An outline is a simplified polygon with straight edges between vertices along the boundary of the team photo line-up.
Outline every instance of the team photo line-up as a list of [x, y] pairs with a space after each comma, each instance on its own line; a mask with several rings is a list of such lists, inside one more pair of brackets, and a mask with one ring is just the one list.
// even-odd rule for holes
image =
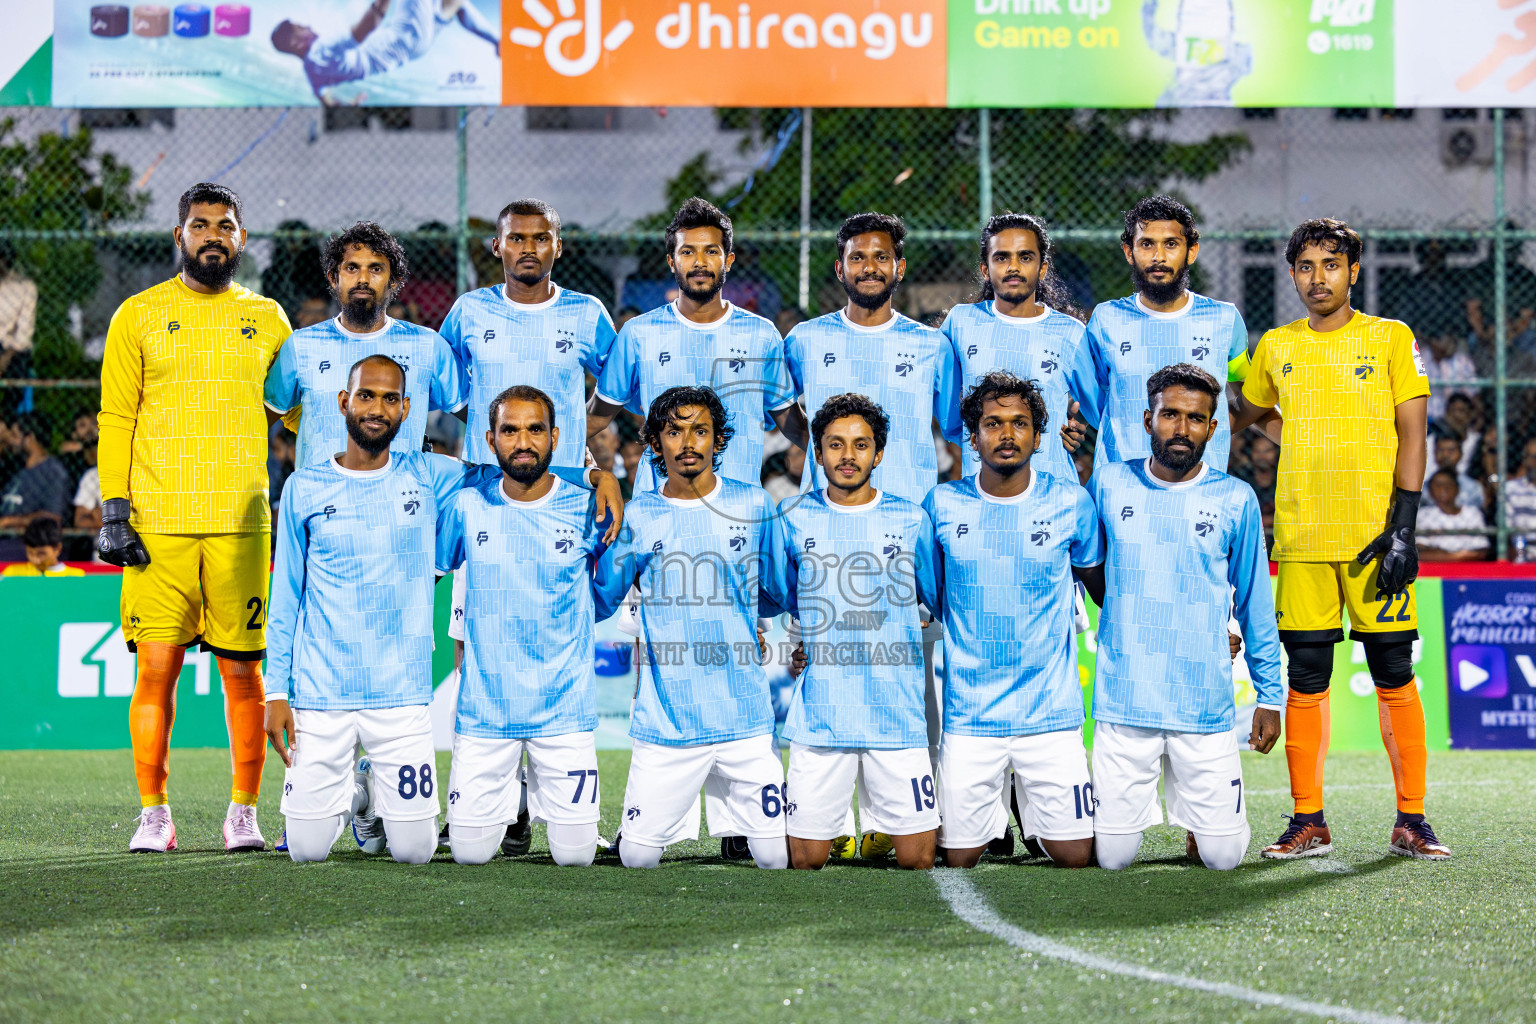
[[[121, 627], [138, 664], [129, 727], [142, 808], [131, 851], [176, 849], [167, 785], [174, 695], [185, 651], [198, 643], [216, 656], [225, 693], [234, 783], [222, 833], [227, 851], [266, 849], [255, 812], [268, 741], [284, 762], [282, 849], [295, 861], [323, 861], [348, 827], [362, 850], [422, 864], [444, 845], [461, 864], [528, 851], [532, 821], [545, 822], [555, 863], [583, 866], [605, 851], [629, 867], [656, 867], [668, 845], [698, 836], [702, 814], [725, 856], [767, 867], [819, 868], [833, 858], [891, 855], [900, 867], [963, 866], [1012, 849], [1011, 814], [1030, 853], [1061, 866], [1126, 867], [1152, 824], [1184, 827], [1190, 860], [1230, 870], [1250, 848], [1231, 664], [1242, 649], [1258, 696], [1247, 746], [1267, 754], [1283, 734], [1295, 812], [1263, 857], [1289, 859], [1331, 852], [1322, 798], [1333, 652], [1346, 613], [1375, 683], [1397, 804], [1387, 852], [1432, 861], [1451, 856], [1424, 818], [1426, 723], [1411, 665], [1417, 631], [1415, 517], [1424, 476], [1428, 379], [1409, 328], [1350, 308], [1363, 247], [1356, 231], [1327, 217], [1301, 223], [1284, 252], [1307, 317], [1266, 332], [1252, 354], [1238, 309], [1189, 290], [1200, 238], [1192, 213], [1172, 196], [1147, 196], [1127, 211], [1122, 241], [1134, 291], [1083, 316], [1052, 272], [1048, 227], [1029, 214], [999, 213], [980, 232], [980, 293], [933, 330], [895, 311], [906, 229], [893, 215], [858, 213], [839, 228], [834, 272], [849, 302], [788, 332], [721, 296], [734, 259], [730, 218], [702, 198], [685, 201], [664, 233], [677, 298], [616, 328], [600, 301], [551, 281], [562, 247], [558, 212], [536, 199], [503, 208], [491, 244], [506, 280], [459, 296], [438, 332], [385, 314], [409, 271], [401, 243], [367, 221], [329, 238], [321, 255], [340, 315], [293, 332], [279, 304], [233, 282], [247, 240], [240, 198], [223, 185], [198, 183], [178, 203], [179, 274], [123, 302], [110, 325], [102, 374], [100, 557], [123, 568]], [[611, 615], [638, 640], [629, 773], [616, 837], [600, 838], [594, 626]], [[434, 585], [451, 571], [458, 691], [449, 778], [437, 778], [431, 725]], [[1253, 428], [1281, 445], [1272, 553], [1252, 488], [1223, 472], [1233, 433]], [[590, 466], [585, 443], [625, 410], [641, 419], [646, 452], [627, 505], [614, 476]], [[783, 615], [795, 644], [784, 763], [776, 746], [763, 631]], [[759, 484], [765, 436], [774, 429], [809, 454], [800, 492], [775, 503]], [[271, 519], [265, 466], [268, 425], [280, 417], [297, 432], [297, 466]], [[1090, 759], [1075, 639], [1089, 625], [1083, 594], [1099, 607]], [[463, 459], [422, 451], [430, 409], [467, 421]], [[939, 484], [934, 427], [964, 452], [963, 477]], [[1071, 454], [1097, 429], [1093, 476], [1081, 485]]]

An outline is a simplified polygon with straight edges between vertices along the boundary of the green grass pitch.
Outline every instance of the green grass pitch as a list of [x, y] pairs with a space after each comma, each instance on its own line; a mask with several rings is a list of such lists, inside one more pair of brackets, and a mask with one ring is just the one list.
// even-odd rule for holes
[[[1138, 864], [1119, 874], [989, 860], [972, 873], [911, 874], [857, 860], [814, 874], [763, 871], [718, 860], [718, 840], [674, 846], [658, 872], [556, 868], [544, 854], [540, 828], [530, 857], [464, 869], [445, 858], [415, 869], [345, 851], [323, 865], [295, 865], [279, 854], [224, 855], [218, 834], [229, 783], [225, 752], [175, 750], [170, 779], [181, 850], [165, 857], [125, 854], [136, 804], [128, 752], [0, 752], [0, 1021], [750, 1021], [1292, 1021], [1297, 1020], [1536, 1021], [1536, 755], [1508, 753], [1443, 753], [1430, 758], [1430, 819], [1456, 854], [1450, 864], [1418, 863], [1385, 856], [1393, 799], [1383, 754], [1337, 754], [1329, 760], [1329, 814], [1337, 850], [1330, 859], [1287, 863], [1262, 862], [1255, 851], [1279, 831], [1288, 802], [1283, 756], [1244, 755], [1254, 853], [1226, 876], [1183, 863], [1183, 834], [1162, 826], [1149, 832]], [[601, 754], [605, 836], [618, 819], [627, 754]], [[279, 834], [280, 766], [269, 757], [261, 820], [270, 841]], [[1275, 1006], [1188, 987], [1192, 979], [1288, 997]], [[996, 937], [956, 916], [955, 895], [973, 913], [991, 914]], [[1183, 983], [1104, 967], [1103, 960], [1178, 977]]]

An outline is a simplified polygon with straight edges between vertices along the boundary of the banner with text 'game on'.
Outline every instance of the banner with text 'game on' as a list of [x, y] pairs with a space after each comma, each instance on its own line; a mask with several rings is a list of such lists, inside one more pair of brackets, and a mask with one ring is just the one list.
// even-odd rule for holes
[[506, 105], [943, 106], [946, 100], [946, 8], [942, 0], [669, 0], [503, 0], [502, 93]]

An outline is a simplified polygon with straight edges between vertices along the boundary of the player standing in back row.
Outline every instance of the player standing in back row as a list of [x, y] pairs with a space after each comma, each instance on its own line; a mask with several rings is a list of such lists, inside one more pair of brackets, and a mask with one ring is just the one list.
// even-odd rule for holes
[[[980, 272], [983, 284], [979, 301], [954, 306], [940, 329], [952, 345], [962, 387], [973, 386], [992, 370], [1005, 370], [1026, 381], [1036, 380], [1050, 421], [1065, 424], [1074, 397], [1090, 422], [1100, 422], [1099, 393], [1095, 365], [1082, 323], [1069, 310], [1070, 296], [1051, 272], [1052, 245], [1042, 221], [1030, 215], [1008, 212], [991, 217], [981, 232]], [[1057, 438], [1039, 434], [1041, 424], [1033, 424], [1042, 447], [1033, 464], [1066, 484], [1078, 478], [1070, 454]], [[980, 473], [981, 458], [973, 437], [962, 445], [964, 477]]]
[[[726, 301], [721, 294], [734, 260], [732, 222], [722, 211], [697, 196], [682, 204], [665, 231], [667, 262], [677, 281], [678, 299], [627, 321], [597, 382], [587, 425], [588, 438], [604, 430], [623, 407], [643, 417], [661, 393], [678, 386], [709, 386], [727, 411], [735, 432], [731, 446], [723, 454], [719, 470], [723, 477], [754, 485], [760, 483], [765, 432], [776, 423], [790, 441], [803, 448], [808, 444], [806, 416], [797, 404], [784, 357], [784, 342], [773, 322]], [[633, 493], [662, 487], [652, 465], [659, 452], [641, 461]]]
[[[1150, 450], [1143, 422], [1148, 378], [1162, 367], [1180, 363], [1194, 364], [1218, 380], [1239, 382], [1248, 374], [1247, 329], [1236, 306], [1189, 291], [1189, 272], [1199, 253], [1199, 232], [1189, 209], [1171, 196], [1157, 195], [1141, 199], [1126, 213], [1121, 243], [1136, 289], [1132, 295], [1096, 306], [1088, 323], [1087, 334], [1100, 394], [1095, 405], [1084, 404], [1083, 414], [1099, 428], [1095, 467], [1148, 456]], [[1223, 408], [1217, 414], [1206, 458], [1207, 465], [1226, 470], [1231, 436]], [[1228, 402], [1241, 404], [1241, 392], [1233, 388]]]
[[264, 849], [255, 811], [265, 757], [261, 664], [265, 654], [271, 518], [267, 492], [267, 425], [261, 402], [263, 381], [290, 327], [279, 305], [233, 282], [246, 242], [240, 199], [225, 186], [200, 182], [181, 195], [173, 238], [183, 260], [179, 275], [125, 301], [111, 319], [103, 364], [99, 459], [103, 524], [96, 544], [103, 561], [124, 567], [121, 602], [122, 632], [137, 657], [137, 679], [128, 714], [142, 813], [129, 850], [164, 852], [178, 845], [167, 794], [169, 740], [175, 711], [175, 691], [186, 649], [199, 642], [215, 654], [225, 696], [233, 769], [232, 794], [223, 829], [226, 851]]
[[1266, 333], [1256, 351], [1253, 371], [1244, 387], [1254, 418], [1277, 404], [1283, 417], [1273, 556], [1279, 564], [1277, 616], [1290, 663], [1285, 744], [1296, 814], [1280, 838], [1262, 852], [1279, 860], [1329, 853], [1332, 839], [1323, 813], [1322, 787], [1329, 732], [1329, 694], [1334, 644], [1344, 639], [1340, 618], [1347, 610], [1353, 640], [1362, 644], [1378, 698], [1382, 739], [1389, 755], [1398, 805], [1388, 852], [1421, 859], [1447, 859], [1451, 854], [1424, 819], [1427, 750], [1424, 713], [1413, 670], [1413, 643], [1418, 637], [1413, 581], [1417, 573], [1415, 526], [1424, 474], [1429, 384], [1413, 335], [1406, 324], [1354, 311], [1348, 297], [1360, 271], [1361, 237], [1340, 220], [1318, 219], [1301, 223], [1289, 241], [1285, 254], [1307, 317]]

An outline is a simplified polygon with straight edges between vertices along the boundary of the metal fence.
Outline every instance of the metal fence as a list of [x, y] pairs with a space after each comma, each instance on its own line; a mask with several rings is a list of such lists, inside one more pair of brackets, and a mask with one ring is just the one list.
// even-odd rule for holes
[[[1408, 321], [1432, 358], [1434, 434], [1459, 441], [1463, 499], [1486, 507], [1502, 554], [1512, 532], [1500, 494], [1536, 432], [1536, 274], [1525, 255], [1536, 229], [1525, 112], [1461, 110], [978, 110], [908, 109], [362, 108], [233, 110], [8, 110], [0, 143], [0, 256], [11, 276], [0, 281], [0, 517], [31, 511], [15, 482], [44, 452], [59, 457], [73, 482], [89, 469], [99, 391], [96, 379], [107, 324], [119, 301], [175, 272], [170, 233], [177, 195], [194, 180], [223, 180], [243, 195], [252, 239], [239, 279], [282, 303], [297, 326], [335, 311], [319, 263], [317, 241], [358, 218], [376, 219], [406, 240], [415, 270], [396, 314], [435, 326], [460, 292], [502, 279], [487, 244], [495, 214], [507, 200], [531, 194], [550, 200], [564, 215], [566, 248], [556, 280], [600, 297], [615, 314], [660, 304], [670, 287], [659, 230], [683, 197], [705, 194], [735, 219], [738, 262], [727, 288], [732, 300], [788, 324], [842, 304], [832, 271], [834, 230], [846, 215], [869, 208], [901, 214], [909, 227], [907, 280], [897, 299], [905, 312], [932, 322], [976, 293], [977, 227], [992, 211], [1026, 209], [1053, 224], [1058, 271], [1084, 308], [1131, 290], [1118, 240], [1123, 210], [1140, 195], [1166, 189], [1189, 199], [1204, 231], [1194, 287], [1240, 306], [1252, 335], [1304, 314], [1283, 269], [1283, 242], [1298, 219], [1324, 214], [1347, 217], [1368, 239], [1356, 306]], [[1272, 503], [1275, 451], [1260, 439], [1235, 444], [1231, 468]], [[25, 345], [11, 315], [26, 280], [36, 286], [36, 322]], [[0, 518], [0, 533], [16, 533], [20, 520]]]

